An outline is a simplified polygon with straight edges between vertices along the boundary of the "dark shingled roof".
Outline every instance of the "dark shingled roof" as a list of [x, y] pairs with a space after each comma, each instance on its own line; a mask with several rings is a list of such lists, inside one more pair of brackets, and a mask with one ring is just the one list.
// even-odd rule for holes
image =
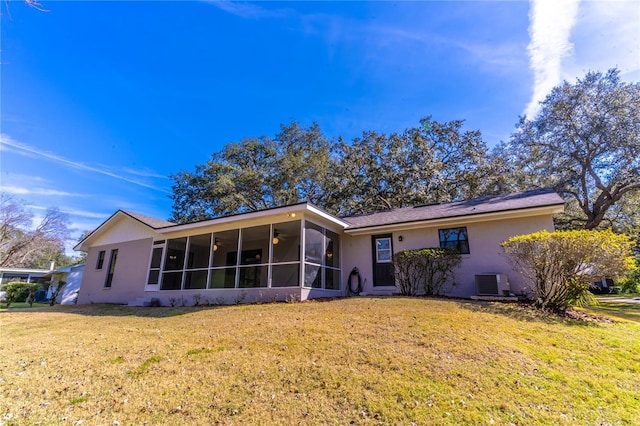
[[171, 222], [151, 217], [136, 213], [122, 210], [122, 212], [129, 216], [150, 227], [156, 229], [163, 228], [176, 225], [176, 223]]
[[346, 230], [395, 224], [474, 215], [547, 206], [562, 205], [565, 201], [551, 189], [536, 189], [512, 194], [482, 197], [469, 200], [413, 207], [401, 208], [370, 214], [346, 217], [342, 218], [351, 225]]

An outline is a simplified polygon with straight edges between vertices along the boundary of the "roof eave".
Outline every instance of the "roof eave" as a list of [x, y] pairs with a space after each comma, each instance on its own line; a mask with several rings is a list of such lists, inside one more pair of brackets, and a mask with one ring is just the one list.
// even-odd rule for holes
[[394, 223], [353, 228], [346, 228], [344, 232], [349, 235], [355, 236], [381, 232], [401, 231], [429, 226], [448, 225], [463, 222], [483, 222], [495, 220], [552, 214], [559, 213], [564, 211], [564, 204], [553, 204], [544, 206], [530, 207], [482, 213], [476, 213], [422, 220]]
[[144, 222], [135, 217], [123, 210], [119, 209], [107, 219], [93, 231], [89, 234], [75, 246], [74, 245], [73, 250], [78, 251], [87, 252], [88, 248], [87, 243], [97, 235], [99, 235], [103, 230], [107, 228], [109, 223], [113, 221], [117, 217], [123, 216], [131, 219], [149, 228], [150, 229], [155, 230], [157, 229]]
[[293, 218], [295, 213], [301, 213], [308, 212], [321, 217], [343, 228], [347, 227], [348, 223], [307, 202], [286, 206], [250, 212], [234, 215], [221, 217], [208, 220], [154, 229], [161, 234], [172, 233], [211, 226], [222, 225], [236, 222], [268, 217], [285, 215]]

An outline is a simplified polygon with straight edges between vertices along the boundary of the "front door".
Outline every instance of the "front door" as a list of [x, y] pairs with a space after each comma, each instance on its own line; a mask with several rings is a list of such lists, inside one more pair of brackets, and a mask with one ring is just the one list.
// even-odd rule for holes
[[372, 236], [373, 272], [373, 286], [395, 286], [395, 281], [393, 276], [392, 259], [393, 251], [391, 234], [385, 234]]

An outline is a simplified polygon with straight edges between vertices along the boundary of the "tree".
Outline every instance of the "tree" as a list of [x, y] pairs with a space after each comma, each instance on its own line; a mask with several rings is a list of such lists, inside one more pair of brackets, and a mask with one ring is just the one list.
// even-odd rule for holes
[[640, 190], [640, 84], [621, 82], [618, 69], [611, 69], [607, 73], [591, 72], [574, 84], [566, 82], [555, 88], [542, 103], [541, 112], [534, 118], [521, 117], [517, 131], [512, 136], [507, 149], [511, 156], [512, 183], [528, 186], [551, 186], [571, 204], [575, 203], [573, 210], [569, 204], [568, 212], [576, 211], [567, 217], [564, 227], [580, 226], [589, 229], [596, 229], [619, 202]]
[[50, 306], [54, 306], [57, 298], [60, 294], [63, 288], [66, 284], [66, 281], [61, 280], [54, 284], [50, 282], [48, 282], [46, 286], [48, 290], [48, 288], [52, 285], [56, 285], [55, 286], [51, 293], [51, 297], [49, 301]]
[[281, 131], [272, 139], [264, 136], [260, 138], [247, 138], [238, 143], [232, 143], [225, 146], [222, 151], [213, 154], [210, 161], [205, 164], [196, 166], [195, 172], [183, 171], [173, 176], [173, 211], [171, 220], [182, 222], [205, 219], [225, 215], [275, 207], [307, 200], [323, 207], [331, 197], [326, 182], [329, 175], [330, 143], [322, 134], [319, 125], [315, 123], [308, 127], [302, 127], [295, 121], [287, 125], [281, 125]]
[[33, 221], [33, 215], [25, 209], [24, 205], [10, 197], [2, 195], [0, 199], [0, 266], [25, 267], [35, 267], [42, 266], [43, 259], [48, 264], [49, 258], [64, 249], [64, 243], [68, 235], [67, 224], [68, 218], [57, 209], [53, 208], [48, 209], [42, 219], [32, 229]]
[[536, 301], [536, 305], [544, 309], [565, 310], [571, 305], [584, 300], [592, 283], [604, 278], [618, 278], [635, 269], [635, 259], [632, 253], [633, 242], [628, 236], [614, 233], [609, 230], [597, 231], [583, 230], [549, 232], [544, 231], [513, 237], [501, 244], [516, 268], [529, 283], [528, 293], [531, 298]]
[[335, 167], [337, 171], [335, 183], [336, 196], [340, 201], [333, 206], [337, 213], [344, 215], [369, 213], [382, 210], [430, 203], [451, 201], [485, 194], [484, 179], [489, 172], [486, 146], [479, 131], [462, 131], [463, 120], [440, 123], [427, 117], [421, 120], [419, 127], [407, 129], [402, 133], [393, 133], [389, 136], [375, 132], [364, 132], [362, 137], [354, 139], [350, 144], [341, 140], [336, 149], [338, 162]]
[[211, 160], [203, 165], [197, 165], [194, 172], [183, 171], [173, 176], [173, 221], [184, 222], [308, 201], [336, 215], [347, 215], [374, 212], [387, 209], [468, 198], [486, 194], [486, 184], [490, 171], [486, 147], [479, 131], [462, 131], [462, 120], [440, 123], [428, 117], [421, 120], [421, 126], [389, 135], [371, 131], [348, 143], [341, 139], [331, 142], [324, 136], [316, 123], [308, 127], [302, 127], [295, 121], [281, 127], [281, 132], [273, 138], [250, 138], [226, 145], [222, 151], [213, 154]]
[[620, 200], [616, 205], [612, 207], [606, 219], [614, 231], [627, 234], [636, 241], [640, 241], [640, 191], [636, 191], [630, 193]]

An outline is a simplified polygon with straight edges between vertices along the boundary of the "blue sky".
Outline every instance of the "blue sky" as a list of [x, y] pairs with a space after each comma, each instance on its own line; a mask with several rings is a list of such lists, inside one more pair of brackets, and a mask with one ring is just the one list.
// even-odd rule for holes
[[18, 1], [3, 2], [1, 21], [0, 190], [26, 202], [37, 217], [52, 205], [69, 214], [73, 238], [94, 228], [119, 208], [165, 219], [170, 215], [171, 174], [205, 162], [226, 143], [263, 135], [274, 136], [280, 124], [295, 119], [306, 125], [316, 120], [327, 136], [351, 139], [367, 129], [383, 132], [401, 131], [428, 115], [439, 121], [465, 119], [467, 129], [479, 129], [490, 146], [509, 137], [520, 114], [535, 114], [538, 101], [564, 79], [571, 81], [589, 71], [619, 67], [625, 81], [640, 81], [640, 2], [545, 1], [437, 2], [134, 2], [63, 2], [42, 0], [43, 13]]

